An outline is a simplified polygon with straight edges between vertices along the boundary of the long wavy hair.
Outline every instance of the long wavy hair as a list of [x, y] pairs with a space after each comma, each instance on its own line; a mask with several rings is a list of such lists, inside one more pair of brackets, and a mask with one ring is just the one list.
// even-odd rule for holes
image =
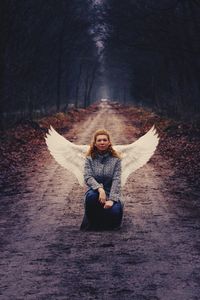
[[95, 145], [96, 141], [98, 135], [106, 135], [110, 143], [110, 145], [108, 147], [107, 152], [108, 152], [114, 157], [121, 158], [119, 153], [113, 149], [111, 141], [109, 132], [108, 131], [103, 129], [99, 129], [94, 133], [88, 152], [87, 150], [86, 156], [90, 156], [94, 159], [98, 151]]

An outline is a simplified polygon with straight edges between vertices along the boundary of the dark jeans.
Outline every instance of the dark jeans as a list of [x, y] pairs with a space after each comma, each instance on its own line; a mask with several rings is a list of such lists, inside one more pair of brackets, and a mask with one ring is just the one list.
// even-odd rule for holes
[[105, 209], [98, 199], [99, 197], [99, 192], [91, 189], [87, 191], [85, 199], [85, 215], [80, 229], [90, 230], [91, 229], [97, 230], [114, 229], [119, 228], [120, 225], [122, 220], [123, 212], [123, 208], [120, 201], [118, 202], [114, 202], [113, 206], [111, 208], [107, 208]]

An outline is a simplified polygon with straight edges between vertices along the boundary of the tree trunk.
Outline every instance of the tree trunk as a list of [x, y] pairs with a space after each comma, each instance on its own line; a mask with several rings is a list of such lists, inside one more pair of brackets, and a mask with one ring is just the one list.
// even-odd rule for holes
[[81, 80], [82, 72], [83, 65], [81, 61], [79, 68], [79, 72], [77, 82], [75, 94], [75, 106], [77, 109], [78, 105], [79, 90]]

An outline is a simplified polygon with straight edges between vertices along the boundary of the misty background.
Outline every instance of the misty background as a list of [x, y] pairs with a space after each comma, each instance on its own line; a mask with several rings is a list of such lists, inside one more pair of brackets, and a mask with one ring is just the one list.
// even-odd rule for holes
[[65, 111], [72, 106], [85, 108], [99, 99], [104, 98], [130, 105], [130, 104], [144, 106], [166, 116], [189, 121], [199, 121], [200, 103], [200, 0], [128, 0], [124, 1], [118, 0], [45, 0], [2, 0], [0, 5], [0, 127], [4, 128], [18, 119], [23, 118], [33, 118], [37, 115], [43, 115], [59, 111]]

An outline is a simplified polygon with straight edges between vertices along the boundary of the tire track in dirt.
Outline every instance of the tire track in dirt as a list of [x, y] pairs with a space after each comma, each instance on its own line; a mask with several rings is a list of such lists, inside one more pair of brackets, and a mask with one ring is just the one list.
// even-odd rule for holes
[[[140, 300], [147, 299], [178, 300], [199, 299], [199, 275], [200, 268], [198, 247], [200, 243], [198, 227], [199, 223], [189, 217], [179, 206], [176, 198], [172, 199], [161, 177], [170, 176], [173, 172], [157, 152], [154, 161], [159, 161], [159, 169], [150, 162], [131, 176], [123, 190], [123, 194], [125, 202], [123, 226], [120, 231], [94, 232], [80, 232], [79, 228], [83, 214], [83, 195], [85, 190], [79, 186], [75, 178], [66, 170], [57, 165], [46, 149], [43, 150], [44, 164], [37, 167], [37, 162], [23, 171], [29, 174], [24, 190], [21, 194], [8, 196], [8, 200], [13, 202], [10, 213], [10, 220], [3, 219], [3, 225], [8, 227], [2, 244], [1, 277], [0, 299], [4, 300], [23, 299], [101, 299], [129, 299]], [[125, 144], [133, 141], [136, 128], [130, 126], [126, 117], [117, 113], [110, 106], [102, 105], [101, 109], [86, 120], [75, 126], [65, 136], [75, 138], [77, 144], [88, 144], [93, 133], [96, 129], [104, 127], [110, 131], [115, 143]], [[128, 140], [126, 133], [127, 125], [132, 132], [133, 140]]]

